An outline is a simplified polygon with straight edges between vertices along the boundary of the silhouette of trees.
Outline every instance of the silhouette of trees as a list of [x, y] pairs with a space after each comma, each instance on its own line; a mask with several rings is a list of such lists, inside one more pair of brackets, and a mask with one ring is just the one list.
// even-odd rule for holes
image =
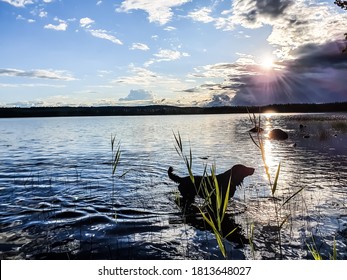
[[[334, 3], [336, 5], [345, 10], [347, 10], [347, 1], [335, 0]], [[346, 46], [343, 50], [342, 52], [344, 53], [347, 52], [347, 43]], [[345, 35], [345, 39], [347, 42], [347, 33], [343, 34]]]

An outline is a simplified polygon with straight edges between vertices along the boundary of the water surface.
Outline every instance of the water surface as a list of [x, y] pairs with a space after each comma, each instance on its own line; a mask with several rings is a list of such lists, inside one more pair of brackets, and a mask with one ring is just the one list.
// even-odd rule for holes
[[[193, 172], [201, 176], [205, 166], [216, 164], [217, 172], [222, 172], [239, 163], [256, 168], [254, 175], [245, 179], [243, 187], [237, 190], [235, 197], [230, 201], [227, 218], [231, 228], [239, 228], [226, 244], [229, 259], [281, 259], [280, 248], [284, 259], [301, 259], [312, 258], [306, 244], [314, 244], [325, 259], [330, 257], [335, 239], [339, 259], [346, 259], [347, 229], [347, 114], [277, 114], [261, 116], [266, 154], [266, 159], [273, 180], [280, 161], [281, 167], [275, 201], [272, 197], [259, 150], [250, 138], [248, 131], [252, 126], [247, 115], [209, 115], [51, 118], [0, 119], [0, 259], [223, 259], [213, 234], [205, 227], [201, 217], [185, 217], [176, 203], [177, 185], [167, 177], [168, 166], [173, 166], [178, 175], [188, 175], [183, 161], [176, 152], [173, 133], [180, 132], [186, 153], [191, 148], [193, 156]], [[120, 141], [121, 159], [116, 175], [112, 177], [112, 166], [111, 135]], [[265, 135], [273, 128], [281, 128], [289, 133], [289, 139], [284, 141], [269, 140]], [[282, 207], [278, 208], [289, 197], [304, 186], [302, 191]], [[280, 244], [278, 239], [278, 225], [283, 221]], [[251, 235], [253, 248], [247, 243]]]

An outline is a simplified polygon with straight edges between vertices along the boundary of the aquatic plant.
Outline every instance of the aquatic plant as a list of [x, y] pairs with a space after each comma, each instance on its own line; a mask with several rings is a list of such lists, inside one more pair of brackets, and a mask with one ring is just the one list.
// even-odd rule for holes
[[[111, 151], [112, 159], [111, 157], [112, 175], [112, 192], [111, 203], [113, 208], [115, 204], [115, 195], [116, 197], [115, 188], [115, 178], [121, 178], [126, 175], [129, 171], [124, 172], [119, 175], [116, 175], [117, 168], [119, 167], [121, 155], [120, 145], [120, 141], [116, 141], [116, 136], [111, 135]], [[116, 210], [114, 210], [115, 212], [114, 216], [116, 220], [117, 219], [117, 215]]]
[[347, 122], [345, 121], [336, 121], [332, 123], [332, 128], [338, 132], [345, 133], [347, 133]]
[[[265, 169], [265, 173], [267, 178], [269, 187], [271, 191], [272, 199], [274, 206], [274, 212], [276, 223], [277, 236], [279, 249], [280, 258], [283, 259], [282, 244], [281, 235], [281, 231], [284, 225], [288, 220], [292, 214], [287, 214], [283, 219], [280, 214], [283, 207], [304, 189], [306, 187], [302, 187], [293, 194], [284, 200], [282, 204], [279, 203], [280, 200], [276, 198], [276, 191], [278, 188], [278, 183], [281, 167], [281, 162], [278, 163], [277, 170], [275, 174], [274, 180], [272, 182], [269, 165], [267, 164], [265, 147], [263, 135], [260, 130], [256, 130], [256, 137], [253, 137], [251, 133], [248, 133], [252, 141], [260, 151], [263, 164]], [[258, 119], [253, 112], [253, 114], [248, 113], [252, 126], [257, 127], [261, 127], [261, 119], [259, 113]], [[254, 248], [251, 249], [254, 250]]]
[[[312, 234], [312, 244], [307, 244], [307, 247], [309, 251], [314, 259], [315, 260], [323, 260], [323, 258], [318, 249], [314, 238]], [[332, 260], [337, 260], [337, 252], [336, 241], [335, 236], [333, 242], [332, 254], [333, 255], [329, 254], [329, 259]]]
[[202, 177], [203, 178], [198, 186], [195, 184], [195, 180], [192, 169], [193, 162], [192, 159], [192, 151], [190, 147], [189, 152], [189, 156], [185, 155], [182, 140], [179, 132], [173, 136], [175, 137], [176, 144], [175, 148], [178, 155], [183, 159], [189, 174], [189, 176], [196, 190], [202, 190], [205, 198], [204, 204], [198, 208], [204, 220], [210, 227], [216, 239], [219, 248], [224, 258], [227, 258], [227, 254], [225, 244], [226, 238], [236, 231], [237, 227], [227, 233], [223, 233], [222, 224], [227, 210], [229, 193], [230, 193], [231, 181], [231, 177], [229, 180], [225, 196], [223, 198], [223, 193], [218, 183], [216, 172], [216, 166], [212, 165], [210, 175], [207, 171], [207, 165], [205, 165]]

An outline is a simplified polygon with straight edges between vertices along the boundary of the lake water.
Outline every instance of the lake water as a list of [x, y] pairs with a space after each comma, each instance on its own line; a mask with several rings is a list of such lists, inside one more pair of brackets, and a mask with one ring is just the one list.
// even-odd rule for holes
[[[339, 259], [347, 259], [347, 114], [284, 114], [262, 115], [263, 138], [267, 162], [273, 182], [279, 161], [281, 165], [275, 198], [272, 197], [260, 151], [252, 141], [248, 132], [252, 126], [248, 115], [207, 115], [49, 118], [0, 119], [0, 259], [223, 259], [212, 231], [207, 229], [198, 213], [193, 217], [186, 217], [176, 203], [177, 185], [167, 177], [167, 168], [172, 165], [178, 175], [188, 175], [183, 161], [176, 152], [174, 133], [180, 133], [186, 153], [192, 150], [194, 175], [202, 175], [205, 165], [209, 168], [215, 163], [218, 174], [239, 163], [256, 168], [255, 173], [246, 179], [229, 203], [227, 218], [231, 228], [239, 227], [225, 243], [229, 259], [312, 259], [308, 246], [315, 246], [324, 259], [332, 255], [335, 242]], [[116, 176], [112, 176], [112, 166], [111, 135], [120, 141], [121, 157]], [[265, 134], [273, 128], [281, 128], [289, 133], [289, 138], [284, 141], [269, 140]], [[305, 187], [283, 206], [284, 201]], [[281, 226], [279, 243], [278, 225]]]

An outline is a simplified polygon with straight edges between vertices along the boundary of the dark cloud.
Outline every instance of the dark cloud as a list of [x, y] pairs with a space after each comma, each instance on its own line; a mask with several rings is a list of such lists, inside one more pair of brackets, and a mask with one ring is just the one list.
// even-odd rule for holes
[[257, 0], [256, 3], [257, 12], [263, 15], [267, 15], [274, 18], [283, 14], [286, 9], [291, 5], [293, 4], [293, 0]]
[[226, 106], [230, 105], [231, 101], [232, 101], [232, 97], [230, 97], [230, 95], [226, 93], [220, 93], [222, 94], [217, 94], [213, 95], [212, 99], [208, 104], [207, 106], [211, 107], [220, 106]]
[[[244, 65], [245, 68], [254, 70], [247, 73], [241, 70], [234, 75], [230, 75], [219, 87], [223, 92], [216, 92], [208, 104], [208, 106], [239, 105], [256, 105], [298, 103], [314, 103], [337, 102], [347, 101], [347, 86], [345, 82], [347, 75], [347, 54], [342, 54], [343, 43], [341, 40], [320, 45], [306, 45], [298, 49], [292, 54], [296, 56], [295, 59], [284, 61], [278, 64], [276, 69], [269, 71], [265, 71], [258, 66], [258, 69]], [[241, 65], [237, 66], [233, 65], [234, 68], [241, 69]]]
[[289, 7], [295, 2], [292, 0], [239, 0], [234, 2], [234, 11], [236, 15], [237, 15], [247, 22], [251, 24], [258, 24], [262, 22], [264, 18], [268, 18], [273, 19], [278, 17], [284, 14], [288, 7]]
[[132, 101], [149, 100], [153, 100], [154, 98], [154, 97], [151, 91], [148, 91], [143, 89], [140, 89], [136, 90], [130, 90], [130, 93], [124, 98], [120, 98], [119, 101]]
[[297, 57], [292, 63], [288, 63], [288, 67], [292, 69], [292, 70], [322, 68], [347, 69], [347, 54], [343, 54], [342, 51], [345, 46], [345, 41], [335, 41], [333, 42], [329, 42], [323, 45], [309, 44], [303, 46], [294, 51], [293, 55]]
[[25, 77], [32, 78], [38, 78], [45, 79], [60, 80], [69, 81], [76, 80], [72, 76], [65, 71], [45, 70], [29, 70], [29, 71], [14, 69], [0, 69], [0, 77], [1, 75], [8, 76]]

